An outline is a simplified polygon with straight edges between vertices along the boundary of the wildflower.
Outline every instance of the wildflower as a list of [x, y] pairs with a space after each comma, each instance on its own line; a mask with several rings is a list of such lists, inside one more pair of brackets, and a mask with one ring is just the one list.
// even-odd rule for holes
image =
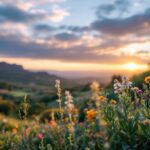
[[58, 97], [57, 102], [60, 103], [61, 103], [61, 91], [60, 80], [56, 80], [55, 83], [55, 87], [57, 91], [57, 95]]
[[61, 121], [63, 117], [62, 109], [62, 105], [61, 92], [60, 80], [56, 80], [55, 83], [55, 87], [57, 91], [57, 95], [58, 97], [57, 101], [59, 105], [59, 110], [61, 117]]
[[145, 77], [144, 81], [146, 82], [144, 83], [148, 83], [146, 84], [150, 83], [150, 76], [146, 76], [148, 77]]
[[134, 87], [130, 89], [138, 94], [142, 94], [144, 92], [142, 90], [137, 87]]
[[118, 94], [121, 90], [121, 84], [116, 78], [114, 81], [114, 93]]
[[104, 102], [105, 98], [104, 96], [99, 96], [99, 100], [100, 102]]
[[78, 109], [74, 108], [73, 110], [72, 108], [72, 113], [77, 115], [78, 113]]
[[100, 123], [101, 126], [106, 126], [107, 124], [108, 123], [104, 120], [101, 120]]
[[137, 92], [137, 94], [142, 94], [143, 92], [143, 91], [139, 89]]
[[25, 134], [27, 138], [29, 136], [31, 128], [29, 127], [27, 128], [26, 129]]
[[92, 91], [99, 91], [99, 83], [95, 81], [93, 81], [90, 87]]
[[128, 88], [132, 86], [132, 82], [130, 82], [127, 76], [123, 76], [122, 79], [122, 86], [123, 84], [124, 88]]
[[99, 98], [99, 83], [95, 81], [93, 81], [90, 87], [92, 92], [92, 99], [94, 100], [98, 100]]
[[57, 123], [53, 120], [52, 119], [49, 123], [50, 126], [52, 127], [56, 127]]
[[116, 105], [117, 104], [116, 100], [113, 100], [113, 99], [109, 102], [113, 105]]
[[145, 119], [143, 122], [143, 124], [148, 125], [150, 125], [150, 119]]
[[17, 133], [17, 128], [13, 128], [12, 131], [13, 133]]
[[68, 129], [70, 133], [74, 133], [75, 129], [74, 127], [74, 123], [73, 122], [68, 125]]
[[72, 122], [72, 112], [74, 109], [73, 98], [69, 91], [65, 91], [66, 98], [65, 105], [65, 109], [67, 112], [69, 116], [70, 121]]
[[43, 134], [41, 133], [40, 132], [37, 136], [38, 139], [41, 140], [43, 139]]
[[92, 109], [93, 110], [89, 110], [85, 113], [88, 114], [86, 116], [88, 121], [91, 121], [96, 118], [97, 112], [96, 111]]
[[130, 89], [128, 88], [132, 87], [132, 82], [129, 81], [128, 77], [124, 76], [122, 78], [122, 82], [120, 83], [116, 78], [114, 81], [114, 93], [118, 94], [119, 93], [126, 89]]
[[65, 105], [66, 105], [65, 109], [70, 112], [72, 112], [74, 108], [73, 99], [73, 98], [69, 91], [65, 91], [66, 98]]
[[[91, 87], [92, 94], [92, 98], [91, 96], [92, 102], [93, 100], [96, 105], [96, 108], [99, 109], [99, 106], [100, 108], [102, 102], [104, 101], [105, 97], [101, 96], [99, 96], [100, 88], [100, 86], [98, 82], [94, 81], [94, 83], [93, 81], [90, 87]], [[91, 105], [90, 108], [92, 105], [92, 103], [88, 103]]]

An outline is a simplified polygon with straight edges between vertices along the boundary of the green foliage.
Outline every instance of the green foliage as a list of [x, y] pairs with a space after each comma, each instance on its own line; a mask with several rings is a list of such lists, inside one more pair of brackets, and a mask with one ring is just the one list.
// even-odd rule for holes
[[[131, 150], [148, 150], [150, 143], [150, 109], [149, 105], [150, 95], [150, 77], [144, 84], [142, 92], [136, 87], [132, 87], [128, 86], [128, 80], [123, 84], [119, 83], [120, 86], [123, 86], [120, 91], [116, 93], [113, 100], [109, 98], [109, 92], [108, 96], [104, 91], [100, 89], [98, 83], [95, 82], [92, 87], [92, 95], [88, 99], [84, 99], [81, 103], [76, 105], [81, 109], [77, 109], [74, 105], [71, 94], [67, 97], [64, 105], [68, 107], [62, 107], [61, 113], [59, 108], [47, 109], [43, 111], [35, 120], [27, 120], [28, 113], [31, 113], [27, 97], [26, 96], [20, 106], [21, 121], [15, 121], [4, 117], [0, 119], [0, 128], [1, 132], [0, 137], [0, 149], [3, 150], [60, 150]], [[39, 105], [38, 103], [31, 107], [36, 109], [34, 113], [39, 113], [44, 107]], [[62, 114], [62, 118], [60, 120], [60, 113]], [[71, 106], [69, 100], [71, 100]]]
[[12, 102], [4, 100], [0, 98], [0, 112], [6, 115], [10, 115], [15, 107], [15, 106]]
[[12, 86], [10, 83], [6, 82], [0, 82], [0, 89], [4, 89], [11, 90]]
[[139, 75], [134, 75], [131, 80], [133, 81], [134, 85], [140, 87], [141, 89], [143, 85], [142, 84], [144, 80], [144, 79], [146, 76], [150, 76], [150, 71], [146, 71], [148, 72], [145, 72]]
[[35, 115], [39, 115], [40, 114], [46, 109], [45, 105], [44, 105], [41, 103], [34, 103], [36, 104], [32, 104], [29, 108], [29, 113], [28, 111], [29, 115], [30, 116]]

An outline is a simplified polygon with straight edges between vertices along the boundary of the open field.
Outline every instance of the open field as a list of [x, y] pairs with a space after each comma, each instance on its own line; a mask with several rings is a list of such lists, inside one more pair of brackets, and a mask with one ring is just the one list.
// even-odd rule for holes
[[109, 98], [109, 93], [104, 90], [95, 80], [90, 86], [91, 91], [83, 94], [88, 94], [88, 98], [87, 98], [81, 102], [77, 103], [78, 100], [73, 97], [69, 91], [63, 92], [61, 88], [61, 82], [56, 79], [55, 89], [56, 93], [55, 108], [47, 109], [39, 115], [34, 115], [28, 119], [28, 113], [30, 105], [28, 101], [28, 97], [24, 97], [24, 99], [19, 106], [18, 113], [18, 119], [9, 118], [4, 115], [0, 115], [0, 149], [5, 150], [68, 150], [109, 150], [113, 149], [118, 150], [137, 150], [141, 149], [148, 150], [150, 145], [150, 76], [146, 76], [143, 82], [143, 88], [134, 87], [132, 82], [126, 77], [122, 77], [121, 81], [114, 79], [114, 89], [115, 99]]

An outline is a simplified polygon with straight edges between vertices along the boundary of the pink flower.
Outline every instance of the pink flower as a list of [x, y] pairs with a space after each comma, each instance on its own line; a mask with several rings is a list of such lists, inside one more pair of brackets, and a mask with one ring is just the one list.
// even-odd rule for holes
[[25, 134], [26, 132], [26, 137], [28, 137], [30, 133], [31, 128], [30, 127], [26, 128]]
[[144, 92], [142, 90], [138, 90], [137, 92], [138, 94], [142, 94]]
[[38, 139], [41, 140], [43, 139], [43, 134], [41, 133], [40, 132], [37, 136]]

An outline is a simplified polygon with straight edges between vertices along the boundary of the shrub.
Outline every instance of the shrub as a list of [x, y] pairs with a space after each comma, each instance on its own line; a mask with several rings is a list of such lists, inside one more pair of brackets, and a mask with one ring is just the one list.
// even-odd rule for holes
[[15, 106], [12, 102], [5, 100], [0, 99], [0, 112], [6, 115], [8, 115], [13, 112], [13, 111], [15, 107]]

